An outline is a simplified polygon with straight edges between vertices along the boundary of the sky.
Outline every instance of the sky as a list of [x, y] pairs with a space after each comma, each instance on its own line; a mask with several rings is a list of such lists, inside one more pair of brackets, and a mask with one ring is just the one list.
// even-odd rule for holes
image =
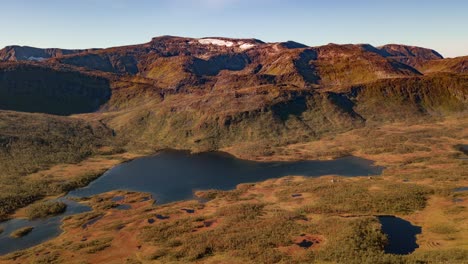
[[167, 35], [190, 37], [211, 37], [256, 38], [268, 42], [276, 42], [292, 40], [311, 46], [317, 46], [332, 43], [367, 43], [377, 46], [392, 43], [403, 44], [433, 48], [446, 57], [451, 57], [468, 55], [468, 0], [394, 0], [390, 1], [368, 0], [182, 0], [8, 0], [0, 0], [0, 48], [9, 45], [24, 45], [45, 48], [53, 47], [64, 48], [99, 48], [144, 43], [156, 36]]

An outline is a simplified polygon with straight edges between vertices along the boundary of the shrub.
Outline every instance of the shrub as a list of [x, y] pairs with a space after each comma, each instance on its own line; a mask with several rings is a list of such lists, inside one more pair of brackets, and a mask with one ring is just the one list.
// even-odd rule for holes
[[23, 227], [25, 228], [21, 228], [14, 231], [10, 234], [10, 237], [15, 238], [19, 238], [25, 236], [31, 232], [34, 228], [32, 227]]
[[63, 213], [66, 209], [67, 205], [62, 202], [58, 202], [54, 201], [56, 202], [43, 202], [31, 205], [26, 210], [26, 214], [29, 220], [40, 218], [45, 218]]

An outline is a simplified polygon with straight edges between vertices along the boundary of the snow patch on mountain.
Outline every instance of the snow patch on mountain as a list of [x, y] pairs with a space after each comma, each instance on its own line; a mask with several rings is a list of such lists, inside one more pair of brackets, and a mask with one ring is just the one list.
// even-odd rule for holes
[[207, 45], [213, 45], [229, 47], [237, 47], [242, 50], [245, 50], [250, 49], [256, 46], [256, 45], [251, 43], [247, 43], [243, 41], [240, 41], [236, 42], [219, 39], [209, 38], [205, 39], [198, 39], [198, 41], [200, 44]]
[[222, 46], [231, 47], [235, 44], [234, 43], [230, 41], [227, 41], [219, 39], [199, 39], [198, 41], [200, 44], [207, 45], [211, 44], [212, 45]]
[[251, 49], [252, 48], [256, 46], [255, 44], [248, 43], [244, 43], [240, 45], [239, 48], [243, 50]]

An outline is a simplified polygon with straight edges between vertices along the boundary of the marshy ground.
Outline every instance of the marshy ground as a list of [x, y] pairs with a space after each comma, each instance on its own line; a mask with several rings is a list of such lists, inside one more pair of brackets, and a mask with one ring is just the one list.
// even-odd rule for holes
[[[106, 193], [81, 201], [92, 206], [93, 211], [64, 218], [62, 227], [65, 232], [58, 237], [33, 248], [3, 256], [0, 263], [60, 263], [64, 261], [78, 263], [183, 263], [190, 261], [201, 263], [309, 263], [315, 261], [321, 263], [441, 263], [462, 263], [468, 259], [468, 192], [454, 189], [468, 186], [468, 162], [462, 158], [466, 155], [454, 146], [468, 144], [468, 119], [462, 116], [435, 121], [414, 123], [396, 123], [359, 129], [307, 143], [291, 144], [283, 147], [243, 145], [225, 150], [239, 157], [258, 160], [326, 159], [350, 154], [369, 159], [386, 168], [381, 176], [348, 178], [331, 175], [318, 178], [290, 176], [252, 184], [242, 184], [232, 191], [207, 190], [198, 192], [197, 196], [209, 199], [205, 204], [195, 201], [185, 201], [162, 205], [154, 205], [148, 194], [118, 191]], [[395, 215], [421, 228], [422, 232], [417, 237], [418, 248], [412, 253], [404, 256], [385, 254], [387, 239], [381, 231], [377, 215]], [[120, 162], [115, 155], [111, 158], [91, 158], [77, 164], [52, 167], [46, 172], [53, 177], [71, 177], [90, 168], [100, 169], [107, 168]], [[128, 210], [118, 210], [118, 205], [125, 205]], [[134, 154], [118, 154], [135, 158]]]

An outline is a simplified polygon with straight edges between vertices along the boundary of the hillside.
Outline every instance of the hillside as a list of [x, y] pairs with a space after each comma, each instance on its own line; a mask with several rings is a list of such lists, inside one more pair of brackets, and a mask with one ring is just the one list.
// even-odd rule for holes
[[377, 48], [382, 51], [384, 56], [393, 58], [403, 63], [410, 65], [414, 67], [419, 65], [427, 61], [434, 60], [443, 59], [443, 56], [436, 51], [431, 49], [424, 48], [413, 46], [402, 45], [396, 44], [389, 44]]
[[468, 56], [452, 58], [445, 59], [431, 60], [424, 63], [418, 67], [421, 71], [427, 74], [442, 72], [448, 72], [462, 74], [468, 74]]
[[[198, 39], [163, 36], [144, 44], [80, 52], [33, 63], [8, 62], [0, 65], [0, 109], [65, 115], [85, 113], [81, 118], [102, 122], [112, 129], [121, 141], [132, 147], [148, 146], [152, 148], [189, 148], [195, 150], [212, 150], [230, 146], [243, 142], [261, 142], [268, 145], [277, 145], [319, 138], [328, 133], [337, 133], [361, 127], [369, 123], [416, 119], [465, 111], [467, 106], [467, 77], [461, 67], [467, 58], [443, 59], [435, 50], [399, 45], [388, 45], [377, 48], [370, 45], [343, 45], [331, 44], [312, 48], [295, 42], [266, 43], [256, 39], [208, 38]], [[426, 76], [408, 64], [406, 59], [421, 62], [430, 74]]]
[[5, 110], [12, 110], [30, 112], [37, 112], [64, 115], [87, 112], [93, 112], [98, 110], [109, 98], [111, 94], [109, 80], [83, 73], [79, 71], [66, 69], [56, 69], [39, 64], [13, 63], [4, 63], [0, 65], [0, 109]]
[[100, 148], [107, 145], [112, 138], [112, 132], [102, 124], [95, 122], [87, 122], [79, 119], [40, 114], [34, 114], [6, 111], [1, 110], [0, 115], [0, 168], [0, 187], [2, 191], [0, 195], [0, 221], [16, 209], [48, 195], [57, 195], [70, 188], [66, 186], [75, 184], [72, 179], [57, 182], [52, 179], [43, 178], [36, 181], [26, 181], [25, 177], [33, 173], [50, 167], [56, 164], [75, 163], [97, 153]]

